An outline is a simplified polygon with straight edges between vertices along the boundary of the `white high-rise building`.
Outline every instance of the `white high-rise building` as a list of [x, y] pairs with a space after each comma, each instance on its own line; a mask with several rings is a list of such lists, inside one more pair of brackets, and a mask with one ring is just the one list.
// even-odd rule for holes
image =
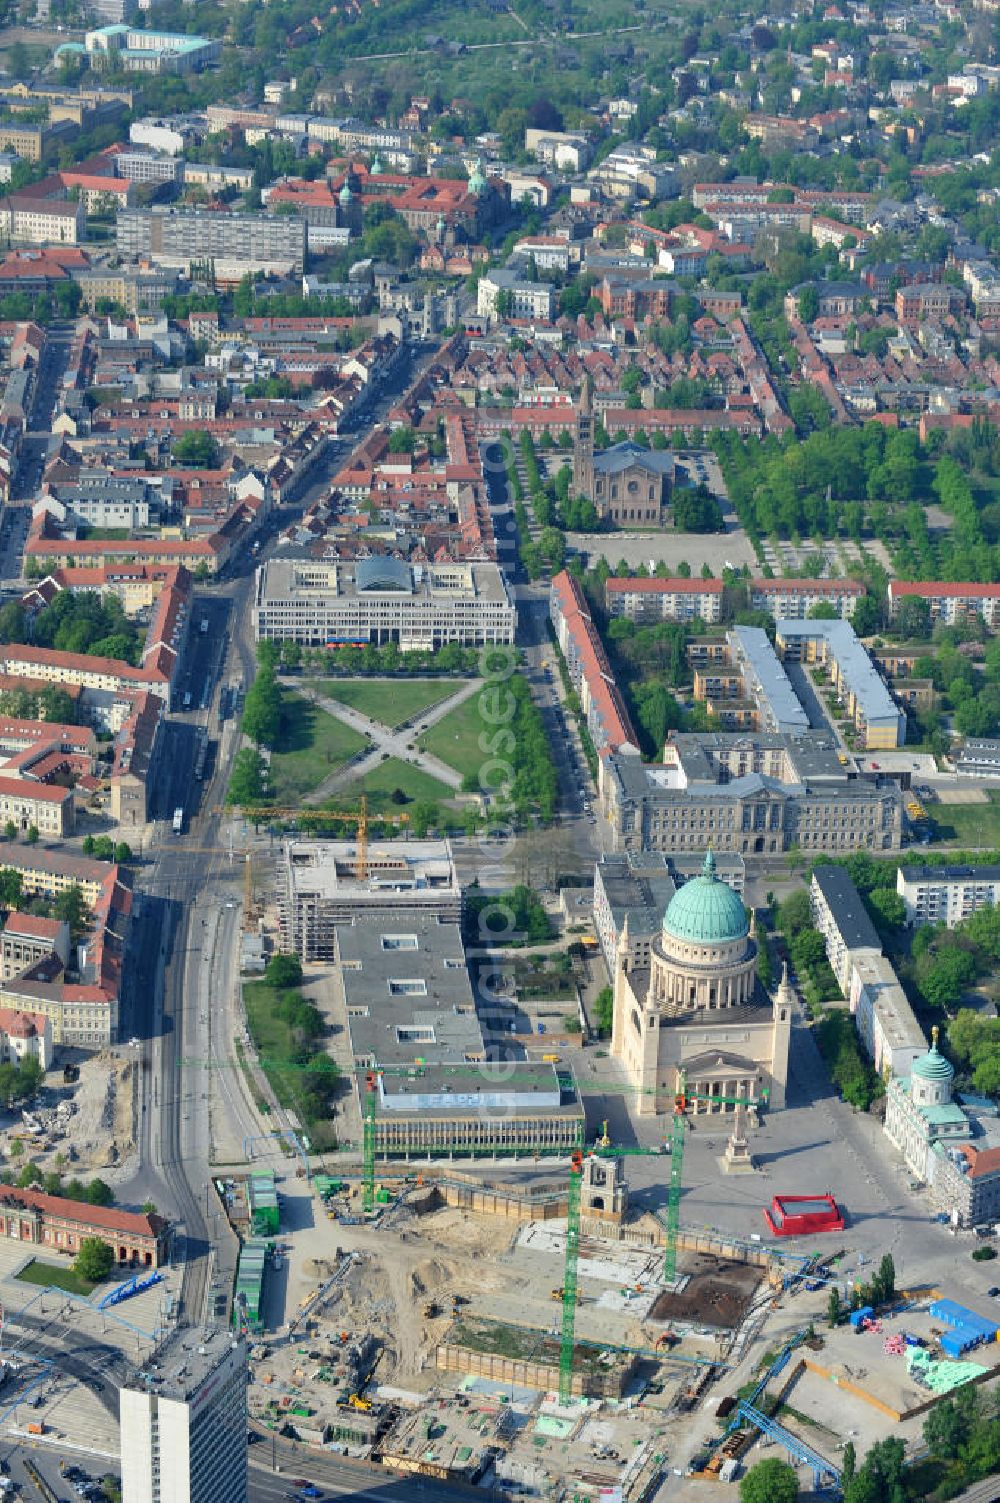
[[185, 1330], [161, 1349], [143, 1372], [141, 1384], [120, 1390], [120, 1418], [123, 1503], [247, 1503], [247, 1356], [245, 1344], [224, 1330], [207, 1334], [196, 1330]]

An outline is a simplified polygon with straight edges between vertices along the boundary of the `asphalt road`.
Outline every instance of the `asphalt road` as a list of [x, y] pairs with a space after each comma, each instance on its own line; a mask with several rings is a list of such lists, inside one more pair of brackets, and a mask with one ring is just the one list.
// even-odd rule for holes
[[60, 1500], [77, 1499], [72, 1484], [60, 1471], [59, 1462], [62, 1458], [71, 1466], [78, 1466], [90, 1481], [97, 1482], [109, 1475], [118, 1476], [118, 1464], [109, 1462], [98, 1456], [67, 1448], [64, 1456], [50, 1445], [23, 1443], [4, 1451], [3, 1460], [6, 1474], [20, 1490], [21, 1497], [34, 1503], [39, 1499], [39, 1492], [25, 1465], [28, 1460]]
[[305, 1480], [320, 1488], [325, 1498], [346, 1497], [378, 1503], [458, 1503], [463, 1497], [478, 1498], [487, 1503], [489, 1493], [443, 1485], [432, 1479], [412, 1479], [380, 1474], [377, 1469], [331, 1456], [321, 1456], [278, 1441], [274, 1448], [274, 1458], [280, 1471], [272, 1472], [272, 1446], [266, 1439], [250, 1448], [250, 1495], [255, 1503], [265, 1503], [300, 1496], [293, 1483]]
[[[548, 633], [548, 585], [528, 582], [517, 559], [518, 534], [502, 459], [502, 444], [487, 444], [482, 450], [499, 560], [511, 579], [518, 611], [517, 646], [523, 651], [531, 693], [543, 716], [557, 772], [559, 787], [559, 818], [555, 827], [545, 833], [545, 848], [532, 853], [538, 864], [534, 874], [535, 885], [546, 882], [546, 868], [556, 862], [551, 875], [577, 869], [591, 875], [601, 850], [596, 814], [597, 800], [573, 718], [564, 711], [555, 652]], [[542, 665], [547, 661], [551, 665], [547, 674]], [[463, 882], [472, 875], [462, 871]]]
[[36, 374], [28, 425], [20, 444], [17, 467], [12, 480], [10, 500], [0, 515], [0, 581], [15, 581], [21, 576], [23, 551], [31, 519], [31, 503], [38, 493], [45, 460], [51, 441], [51, 422], [67, 365], [73, 330], [67, 326], [49, 328], [41, 361]]
[[[235, 902], [239, 869], [229, 859], [223, 843], [220, 809], [237, 741], [233, 735], [215, 741], [203, 783], [193, 777], [199, 734], [218, 730], [217, 688], [234, 676], [250, 677], [253, 649], [246, 636], [251, 579], [238, 580], [227, 596], [197, 597], [193, 620], [209, 619], [210, 627], [203, 635], [196, 623], [179, 693], [191, 695], [190, 713], [177, 716], [168, 728], [169, 743], [157, 789], [156, 812], [160, 817], [149, 864], [141, 870], [141, 905], [136, 976], [126, 1028], [138, 1039], [144, 1083], [139, 1147], [140, 1168], [134, 1180], [122, 1188], [122, 1199], [139, 1202], [148, 1196], [177, 1222], [173, 1257], [184, 1264], [178, 1319], [196, 1325], [203, 1317], [212, 1261], [208, 1197], [210, 1141], [206, 1069], [198, 1066], [208, 1054], [208, 1003], [204, 996], [203, 926], [209, 911], [222, 912], [235, 932], [239, 912], [224, 905]], [[170, 821], [174, 808], [185, 809], [184, 833], [174, 834]]]

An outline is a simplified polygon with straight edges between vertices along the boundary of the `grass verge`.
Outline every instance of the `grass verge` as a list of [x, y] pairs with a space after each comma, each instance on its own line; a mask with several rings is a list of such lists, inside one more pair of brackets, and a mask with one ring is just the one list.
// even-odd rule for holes
[[314, 1007], [298, 991], [277, 989], [262, 981], [244, 983], [243, 994], [249, 1030], [262, 1068], [280, 1105], [294, 1113], [310, 1138], [314, 1149], [319, 1152], [336, 1146], [336, 1134], [329, 1116], [329, 1100], [337, 1085], [340, 1071], [324, 1049], [321, 1038], [323, 1024]]
[[33, 1258], [15, 1277], [20, 1281], [43, 1287], [52, 1287], [87, 1298], [97, 1285], [77, 1274], [69, 1264], [49, 1264]]
[[315, 685], [320, 694], [356, 710], [372, 719], [393, 729], [405, 724], [457, 692], [466, 681], [453, 679], [428, 679], [367, 679], [322, 680]]
[[480, 734], [489, 729], [482, 717], [478, 696], [474, 696], [450, 712], [420, 737], [418, 745], [451, 767], [463, 777], [478, 774], [486, 760], [479, 744]]
[[[333, 802], [337, 807], [366, 793], [371, 812], [404, 812], [407, 804], [414, 801], [436, 801], [455, 798], [454, 790], [412, 764], [390, 757], [373, 770], [338, 792]], [[402, 793], [406, 799], [402, 803], [392, 798], [395, 793]]]
[[936, 803], [929, 806], [928, 811], [933, 822], [936, 842], [959, 845], [977, 849], [992, 849], [1000, 845], [1000, 803], [992, 790], [989, 795], [989, 803], [957, 804]]

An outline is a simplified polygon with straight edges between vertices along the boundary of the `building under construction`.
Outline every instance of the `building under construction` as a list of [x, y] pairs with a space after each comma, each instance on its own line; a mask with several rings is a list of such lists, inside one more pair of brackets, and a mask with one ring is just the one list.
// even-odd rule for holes
[[376, 922], [391, 911], [394, 926], [419, 917], [459, 924], [462, 913], [462, 892], [457, 878], [450, 844], [446, 841], [369, 841], [364, 820], [355, 841], [289, 840], [283, 847], [280, 876], [279, 909], [282, 950], [296, 953], [303, 962], [335, 959], [335, 928], [368, 919]]
[[489, 1060], [469, 977], [459, 925], [441, 917], [411, 916], [391, 907], [334, 927], [335, 958], [343, 990], [355, 1077], [361, 1083], [368, 1072], [374, 1080], [374, 1144], [378, 1156], [564, 1153], [583, 1142], [584, 1113], [572, 1071], [551, 1062]]

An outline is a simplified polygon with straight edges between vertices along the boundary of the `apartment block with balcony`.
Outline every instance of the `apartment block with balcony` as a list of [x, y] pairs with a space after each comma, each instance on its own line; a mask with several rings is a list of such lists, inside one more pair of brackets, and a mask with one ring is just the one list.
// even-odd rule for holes
[[907, 926], [912, 927], [942, 923], [951, 929], [982, 907], [996, 906], [1000, 900], [1000, 866], [986, 865], [977, 867], [956, 865], [952, 866], [902, 866], [897, 869], [896, 891], [905, 904]]
[[801, 620], [807, 618], [811, 609], [818, 604], [832, 604], [842, 619], [850, 619], [858, 600], [866, 594], [864, 585], [856, 581], [844, 579], [814, 579], [756, 578], [748, 582], [749, 602], [751, 609], [767, 611], [774, 618]]
[[605, 583], [605, 600], [609, 615], [623, 617], [641, 624], [649, 624], [661, 621], [685, 621], [697, 618], [714, 625], [721, 620], [723, 581], [677, 577], [672, 578], [611, 577]]

